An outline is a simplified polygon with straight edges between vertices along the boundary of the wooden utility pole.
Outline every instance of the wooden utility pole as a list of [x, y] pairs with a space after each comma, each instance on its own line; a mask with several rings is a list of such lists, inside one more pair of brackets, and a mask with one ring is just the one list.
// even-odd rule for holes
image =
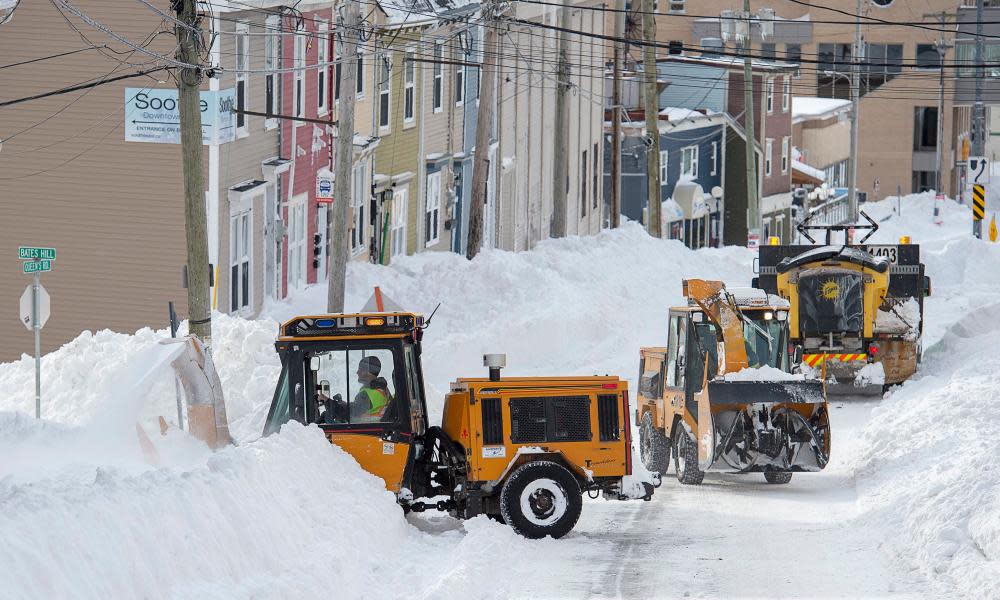
[[642, 3], [643, 17], [643, 38], [645, 42], [643, 58], [644, 68], [644, 115], [646, 126], [646, 135], [649, 141], [647, 145], [647, 229], [650, 235], [659, 238], [663, 237], [661, 217], [660, 142], [658, 127], [658, 76], [655, 51], [656, 27], [653, 12], [654, 0], [646, 0]]
[[621, 95], [621, 80], [622, 62], [625, 15], [625, 0], [617, 0], [616, 5], [618, 12], [614, 16], [615, 20], [614, 37], [614, 56], [612, 102], [611, 181], [610, 227], [615, 228], [620, 227], [621, 200], [621, 113], [623, 109]]
[[479, 109], [477, 118], [473, 170], [471, 202], [469, 217], [469, 230], [467, 244], [467, 258], [471, 260], [477, 255], [482, 246], [484, 209], [487, 196], [487, 186], [490, 167], [489, 152], [491, 140], [491, 134], [495, 108], [498, 30], [497, 13], [499, 6], [497, 0], [490, 0], [483, 5], [483, 13], [485, 34], [483, 47], [481, 84], [479, 94]]
[[[187, 247], [187, 281], [189, 333], [196, 335], [208, 346], [211, 341], [210, 267], [208, 255], [206, 201], [203, 167], [202, 128], [200, 106], [200, 85], [202, 73], [200, 68], [185, 67], [177, 71], [178, 98], [185, 208], [185, 227]], [[186, 64], [201, 65], [200, 49], [201, 45], [200, 17], [196, 9], [196, 0], [183, 0], [174, 5], [179, 6], [178, 19], [183, 24], [175, 24], [175, 34], [178, 42], [177, 59]]]
[[[975, 68], [975, 102], [973, 108], [973, 156], [986, 157], [986, 137], [988, 133], [986, 129], [986, 111], [983, 99], [983, 82], [985, 75], [983, 61], [984, 44], [983, 23], [984, 0], [976, 0], [976, 40], [974, 60]], [[973, 233], [976, 238], [982, 238], [982, 221], [978, 219], [973, 219]]]
[[937, 121], [936, 163], [937, 167], [936, 172], [935, 189], [938, 194], [945, 193], [942, 182], [944, 172], [943, 167], [944, 127], [945, 113], [944, 109], [945, 97], [944, 64], [947, 50], [953, 47], [944, 37], [946, 19], [950, 16], [954, 17], [959, 15], [953, 13], [949, 14], [945, 10], [938, 13], [926, 13], [922, 15], [924, 19], [938, 17], [941, 32], [935, 46], [939, 59], [939, 91]]
[[568, 56], [568, 35], [566, 30], [570, 28], [570, 9], [568, 5], [569, 0], [563, 0], [563, 4], [560, 8], [560, 29], [558, 36], [558, 60], [556, 74], [555, 122], [553, 132], [553, 175], [552, 180], [553, 210], [550, 235], [554, 238], [567, 236], [567, 202], [569, 170], [568, 144], [570, 123], [569, 118], [568, 99], [570, 87], [570, 70]]
[[[744, 11], [741, 18], [746, 19], [746, 36], [742, 41], [742, 47], [744, 51], [744, 126], [746, 138], [745, 147], [747, 202], [747, 237], [748, 245], [761, 244], [762, 223], [760, 209], [760, 202], [757, 183], [757, 169], [755, 147], [756, 139], [755, 132], [754, 89], [751, 50], [752, 46], [752, 24], [749, 0], [744, 0]], [[762, 77], [762, 87], [766, 85]]]
[[334, 197], [328, 229], [331, 256], [328, 262], [328, 311], [332, 313], [344, 313], [347, 262], [349, 255], [349, 206], [351, 198], [353, 174], [353, 145], [357, 80], [358, 37], [361, 23], [360, 3], [352, 0], [346, 0], [340, 6], [341, 25], [338, 29], [342, 45], [341, 58], [341, 95], [337, 111], [337, 131], [335, 165]]

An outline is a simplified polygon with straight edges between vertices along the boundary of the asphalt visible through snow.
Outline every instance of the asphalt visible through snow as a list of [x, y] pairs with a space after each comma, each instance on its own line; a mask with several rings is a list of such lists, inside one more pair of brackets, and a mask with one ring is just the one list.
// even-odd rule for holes
[[571, 535], [613, 541], [615, 550], [599, 564], [579, 564], [580, 579], [566, 582], [568, 596], [595, 598], [694, 598], [717, 599], [744, 598], [883, 598], [898, 599], [941, 598], [939, 591], [931, 592], [919, 573], [908, 571], [879, 547], [887, 532], [874, 528], [861, 517], [851, 466], [863, 427], [875, 403], [856, 400], [831, 402], [833, 445], [830, 465], [821, 473], [797, 473], [788, 485], [768, 485], [760, 474], [737, 475], [709, 473], [701, 486], [681, 486], [670, 471], [650, 502], [586, 501], [580, 523]]

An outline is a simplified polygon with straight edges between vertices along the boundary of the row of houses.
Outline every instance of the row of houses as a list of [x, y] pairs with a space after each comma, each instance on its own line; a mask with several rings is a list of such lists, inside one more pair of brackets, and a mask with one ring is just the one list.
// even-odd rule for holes
[[[250, 317], [310, 284], [325, 282], [329, 252], [328, 227], [334, 202], [349, 202], [351, 258], [386, 265], [402, 256], [427, 251], [466, 252], [473, 159], [478, 151], [489, 153], [484, 245], [522, 251], [549, 237], [558, 212], [568, 234], [596, 233], [606, 219], [601, 183], [604, 48], [579, 35], [560, 38], [555, 26], [603, 34], [603, 15], [575, 1], [563, 7], [524, 3], [509, 5], [497, 52], [497, 98], [489, 148], [475, 148], [484, 33], [479, 3], [467, 0], [375, 0], [363, 3], [356, 89], [342, 87], [342, 1], [217, 0], [201, 4], [204, 62], [212, 67], [202, 83], [205, 192], [214, 309]], [[54, 304], [42, 346], [50, 351], [87, 329], [131, 330], [165, 321], [168, 300], [186, 315], [184, 210], [174, 71], [162, 70], [64, 95], [47, 96], [0, 109], [0, 220], [12, 234], [0, 237], [0, 254], [13, 257], [18, 245], [57, 246], [58, 267], [43, 279]], [[135, 3], [75, 2], [23, 3], [0, 30], [1, 88], [11, 97], [32, 96], [79, 83], [82, 76], [102, 79], [171, 64], [176, 48], [169, 0]], [[16, 261], [10, 260], [0, 289], [0, 360], [10, 360], [30, 346], [30, 337], [13, 314], [23, 277]], [[351, 197], [332, 198], [338, 113], [345, 94], [355, 94]], [[554, 200], [554, 158], [566, 157], [566, 198]], [[562, 86], [570, 128], [556, 126], [555, 107]], [[573, 58], [572, 73], [555, 78], [559, 49]]]

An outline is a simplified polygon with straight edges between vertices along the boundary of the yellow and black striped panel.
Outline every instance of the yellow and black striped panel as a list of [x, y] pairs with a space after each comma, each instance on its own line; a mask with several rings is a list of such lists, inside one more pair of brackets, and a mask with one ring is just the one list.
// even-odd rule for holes
[[985, 215], [985, 186], [977, 184], [973, 185], [973, 219], [976, 221], [983, 220]]

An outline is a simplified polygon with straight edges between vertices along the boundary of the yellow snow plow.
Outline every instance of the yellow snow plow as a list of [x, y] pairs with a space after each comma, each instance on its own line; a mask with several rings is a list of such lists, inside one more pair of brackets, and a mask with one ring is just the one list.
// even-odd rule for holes
[[[920, 360], [923, 323], [923, 301], [931, 292], [930, 279], [925, 275], [918, 245], [908, 242], [892, 245], [864, 244], [879, 226], [869, 218], [870, 225], [810, 225], [807, 221], [799, 225], [800, 234], [813, 242], [810, 232], [818, 229], [826, 232], [826, 245], [771, 245], [759, 247], [758, 274], [753, 284], [790, 302], [789, 323], [790, 338], [802, 364], [821, 371], [837, 383], [827, 389], [832, 394], [881, 394], [886, 387], [901, 383], [913, 375]], [[857, 245], [835, 245], [830, 243], [831, 232], [848, 229], [870, 229], [869, 233]]]
[[708, 469], [740, 473], [762, 472], [767, 483], [786, 484], [796, 471], [819, 471], [827, 465], [830, 451], [830, 426], [822, 380], [790, 372], [788, 336], [789, 303], [779, 297], [754, 288], [727, 289], [721, 281], [684, 280], [683, 289], [689, 304], [670, 309], [667, 347], [641, 348], [637, 416], [640, 434], [640, 456], [649, 471], [665, 473], [672, 456], [678, 480], [684, 484], [700, 484]]

